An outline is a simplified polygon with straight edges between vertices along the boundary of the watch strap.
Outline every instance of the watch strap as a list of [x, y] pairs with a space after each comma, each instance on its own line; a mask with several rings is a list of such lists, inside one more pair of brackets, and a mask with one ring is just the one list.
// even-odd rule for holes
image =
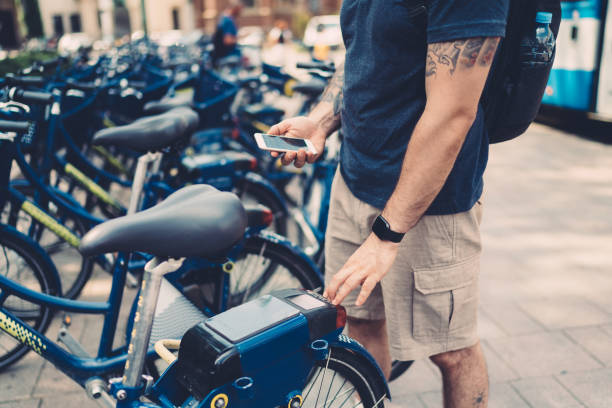
[[380, 239], [384, 241], [388, 241], [396, 243], [400, 243], [405, 234], [401, 233], [391, 230], [390, 226], [387, 220], [380, 214], [375, 220], [372, 226], [372, 232]]

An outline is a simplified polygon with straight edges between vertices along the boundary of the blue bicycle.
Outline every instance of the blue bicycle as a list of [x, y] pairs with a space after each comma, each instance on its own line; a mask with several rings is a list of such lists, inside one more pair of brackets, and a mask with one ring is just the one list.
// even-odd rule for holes
[[[99, 224], [83, 238], [80, 248], [86, 256], [97, 256], [109, 251], [124, 254], [139, 251], [156, 255], [146, 266], [128, 347], [113, 349], [111, 345], [125, 280], [127, 255], [121, 255], [115, 266], [111, 291], [107, 302], [82, 302], [53, 296], [58, 287], [57, 272], [36, 243], [10, 226], [1, 226], [4, 257], [0, 267], [0, 328], [19, 344], [31, 348], [83, 387], [91, 398], [106, 407], [291, 407], [382, 407], [384, 397], [390, 395], [385, 380], [372, 358], [360, 345], [341, 334], [346, 315], [342, 307], [335, 307], [316, 294], [297, 290], [287, 290], [262, 297], [205, 320], [190, 329], [181, 338], [171, 337], [152, 342], [155, 315], [164, 275], [178, 271], [182, 267], [185, 257], [223, 257], [243, 235], [247, 220], [244, 210], [236, 196], [204, 186], [194, 186], [177, 191], [152, 209]], [[104, 324], [98, 355], [94, 357], [67, 352], [36, 330], [48, 322], [52, 309], [104, 314]], [[157, 382], [142, 374], [146, 361], [154, 355], [155, 351], [171, 364]], [[39, 287], [20, 285], [6, 276], [20, 274], [28, 269]], [[186, 309], [173, 306], [174, 316], [184, 314]], [[177, 358], [168, 350], [169, 345], [179, 349]], [[124, 366], [123, 378], [113, 377]]]

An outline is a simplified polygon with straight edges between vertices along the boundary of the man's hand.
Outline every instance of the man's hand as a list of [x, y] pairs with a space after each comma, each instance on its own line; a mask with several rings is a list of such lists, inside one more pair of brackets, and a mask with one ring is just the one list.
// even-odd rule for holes
[[[308, 139], [311, 141], [317, 152], [316, 154], [301, 149], [297, 152], [285, 152], [281, 159], [282, 165], [288, 165], [293, 162], [295, 167], [300, 168], [307, 162], [312, 163], [323, 153], [326, 139], [326, 134], [318, 125], [315, 121], [307, 117], [302, 116], [285, 120], [271, 127], [268, 132], [270, 134], [297, 138]], [[271, 154], [274, 158], [280, 156], [281, 153], [272, 151]]]
[[344, 265], [333, 277], [328, 287], [325, 289], [324, 296], [331, 300], [334, 305], [340, 304], [349, 293], [361, 285], [361, 290], [355, 304], [359, 306], [363, 305], [378, 282], [380, 282], [390, 269], [397, 255], [399, 244], [387, 241], [381, 241], [375, 234], [371, 233], [364, 243], [357, 249]]

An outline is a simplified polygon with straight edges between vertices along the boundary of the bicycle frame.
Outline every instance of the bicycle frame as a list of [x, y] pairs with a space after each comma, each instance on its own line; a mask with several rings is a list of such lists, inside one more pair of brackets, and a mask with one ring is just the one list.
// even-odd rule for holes
[[69, 353], [45, 336], [30, 327], [4, 307], [0, 305], [0, 328], [21, 343], [27, 345], [44, 358], [48, 360], [77, 383], [84, 387], [87, 380], [93, 377], [109, 374], [120, 369], [126, 361], [126, 347], [112, 349], [112, 342], [115, 334], [121, 303], [121, 299], [124, 291], [127, 268], [126, 256], [120, 253], [115, 264], [113, 273], [111, 290], [107, 302], [93, 302], [72, 300], [40, 293], [22, 286], [0, 275], [0, 300], [4, 300], [8, 295], [13, 294], [36, 304], [47, 306], [54, 309], [86, 314], [104, 314], [104, 321], [97, 356], [89, 358], [81, 358]]

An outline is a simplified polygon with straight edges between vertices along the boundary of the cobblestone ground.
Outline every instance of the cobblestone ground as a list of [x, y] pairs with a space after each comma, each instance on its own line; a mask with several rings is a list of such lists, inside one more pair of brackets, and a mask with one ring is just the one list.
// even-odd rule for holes
[[[484, 248], [481, 283], [480, 332], [488, 363], [491, 385], [490, 408], [612, 407], [612, 241], [612, 147], [583, 139], [540, 125], [533, 125], [527, 134], [516, 140], [492, 147], [486, 179], [485, 214], [482, 229]], [[79, 388], [36, 355], [30, 354], [17, 365], [0, 375], [0, 407], [77, 407], [94, 406]], [[390, 386], [394, 401], [404, 408], [438, 408], [442, 407], [440, 375], [432, 364], [424, 360], [418, 362], [402, 377]], [[101, 323], [96, 316], [76, 316], [71, 331], [90, 351], [94, 351], [99, 337]], [[108, 289], [108, 276], [98, 274], [83, 296], [89, 299], [101, 299]], [[57, 321], [51, 331], [52, 336], [59, 325]]]

